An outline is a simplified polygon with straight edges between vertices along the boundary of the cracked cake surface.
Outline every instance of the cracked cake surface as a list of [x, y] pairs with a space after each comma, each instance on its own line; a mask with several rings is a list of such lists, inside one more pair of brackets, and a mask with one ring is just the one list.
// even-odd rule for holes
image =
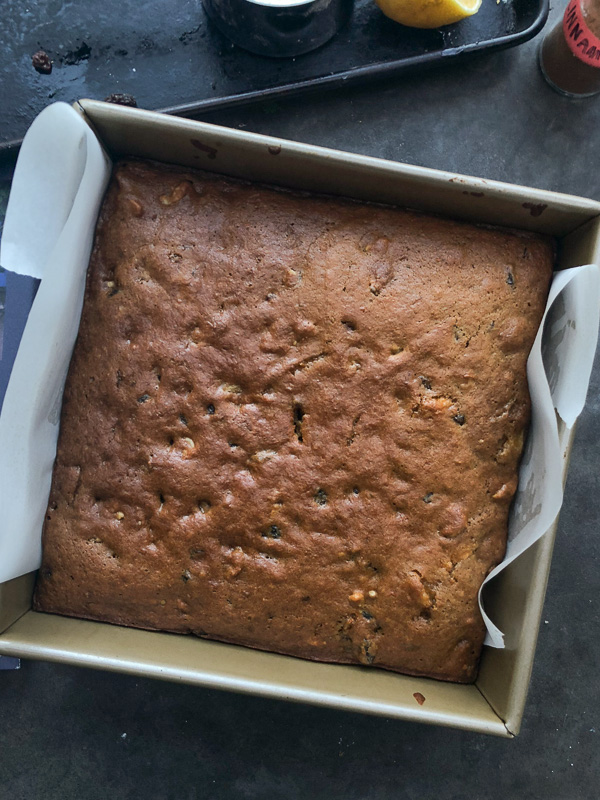
[[43, 560], [34, 598], [35, 609], [137, 627], [186, 633], [316, 660], [366, 665], [461, 682], [474, 680], [484, 635], [476, 594], [485, 576], [504, 554], [509, 510], [530, 411], [525, 364], [543, 312], [553, 265], [553, 244], [543, 237], [474, 226], [396, 209], [275, 189], [147, 162], [121, 161], [116, 165], [100, 218], [90, 265], [80, 329], [65, 389], [57, 456], [43, 535]]

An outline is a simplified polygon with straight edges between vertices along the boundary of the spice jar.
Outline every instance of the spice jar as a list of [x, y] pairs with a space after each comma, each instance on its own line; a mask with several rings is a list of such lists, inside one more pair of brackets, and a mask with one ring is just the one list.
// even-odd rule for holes
[[600, 93], [600, 0], [569, 0], [562, 20], [546, 36], [540, 49], [540, 64], [541, 70], [548, 83], [560, 93], [575, 97], [587, 97]]

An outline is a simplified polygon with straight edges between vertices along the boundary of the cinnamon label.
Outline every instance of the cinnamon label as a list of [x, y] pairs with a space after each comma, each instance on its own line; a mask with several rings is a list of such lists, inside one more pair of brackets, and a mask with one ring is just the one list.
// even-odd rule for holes
[[580, 0], [570, 0], [563, 19], [563, 30], [566, 43], [573, 54], [579, 59], [585, 63], [600, 69], [600, 39], [590, 29], [586, 23], [580, 5]]

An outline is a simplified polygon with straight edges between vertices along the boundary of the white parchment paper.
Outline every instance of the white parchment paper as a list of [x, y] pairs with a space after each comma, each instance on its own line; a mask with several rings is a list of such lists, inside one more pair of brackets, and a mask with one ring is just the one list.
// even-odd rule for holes
[[[43, 279], [33, 304], [10, 379], [0, 419], [0, 583], [38, 568], [41, 562], [41, 531], [50, 487], [64, 383], [79, 323], [87, 268], [98, 210], [110, 173], [110, 163], [90, 128], [70, 106], [58, 103], [45, 109], [31, 126], [23, 144], [13, 181], [0, 250], [0, 263], [5, 269]], [[561, 455], [555, 408], [568, 427], [573, 425], [585, 402], [597, 339], [600, 302], [600, 271], [593, 264], [563, 271], [555, 274], [544, 319], [528, 362], [528, 375], [532, 404], [532, 423], [521, 468], [519, 487], [510, 518], [508, 547], [505, 560], [489, 575], [489, 580], [544, 534], [554, 521], [562, 502]], [[482, 609], [488, 632], [486, 644], [503, 647], [503, 635]]]
[[0, 583], [36, 569], [41, 562], [41, 529], [46, 508], [57, 441], [59, 416], [65, 379], [79, 324], [87, 269], [99, 207], [110, 173], [110, 163], [90, 128], [70, 106], [60, 103], [49, 107], [36, 119], [25, 137], [14, 176], [0, 248], [0, 265], [8, 270], [42, 279], [26, 325], [8, 385], [0, 418]]
[[511, 509], [506, 557], [487, 577], [479, 593], [480, 607], [487, 629], [486, 644], [495, 647], [504, 647], [503, 635], [486, 614], [481, 601], [483, 586], [542, 536], [554, 522], [563, 501], [561, 447], [555, 410], [570, 429], [583, 408], [589, 383], [598, 334], [600, 299], [600, 270], [594, 264], [569, 269], [556, 273], [552, 282], [545, 313], [528, 360], [527, 371], [532, 407], [532, 419], [520, 468], [518, 489]]

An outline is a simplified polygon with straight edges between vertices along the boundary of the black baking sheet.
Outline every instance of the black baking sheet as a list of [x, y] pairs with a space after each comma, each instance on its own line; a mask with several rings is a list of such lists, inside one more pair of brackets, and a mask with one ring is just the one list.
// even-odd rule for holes
[[[314, 52], [291, 59], [274, 59], [253, 55], [229, 43], [207, 18], [198, 0], [1, 0], [0, 31], [2, 54], [0, 61], [0, 149], [16, 145], [35, 116], [49, 103], [60, 100], [70, 103], [80, 98], [104, 99], [109, 93], [124, 92], [134, 95], [140, 107], [192, 114], [201, 109], [308, 88], [392, 73], [477, 50], [511, 46], [532, 37], [545, 24], [549, 0], [484, 0], [477, 15], [441, 30], [427, 31], [405, 28], [385, 18], [372, 0], [357, 0], [351, 22], [330, 42]], [[42, 47], [55, 62], [51, 75], [40, 75], [32, 68], [31, 55]]]

